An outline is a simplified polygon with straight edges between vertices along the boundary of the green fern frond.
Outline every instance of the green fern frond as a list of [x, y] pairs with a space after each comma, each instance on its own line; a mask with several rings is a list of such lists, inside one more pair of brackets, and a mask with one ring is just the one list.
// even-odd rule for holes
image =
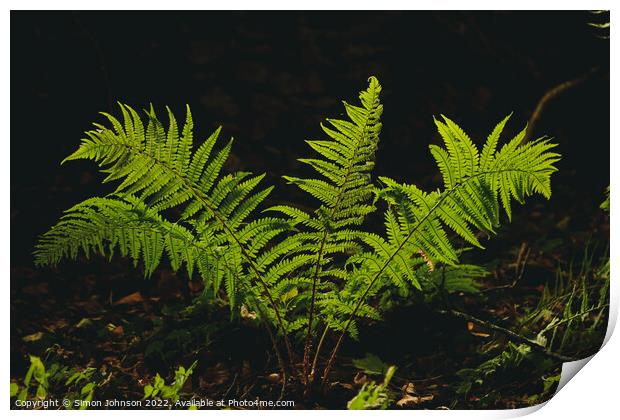
[[[380, 118], [384, 108], [379, 101], [381, 86], [375, 77], [370, 77], [368, 88], [359, 95], [361, 106], [353, 105], [343, 102], [349, 120], [328, 119], [326, 124], [321, 126], [328, 140], [311, 140], [307, 142], [320, 156], [316, 158], [299, 160], [312, 168], [321, 178], [284, 177], [289, 183], [294, 184], [318, 200], [321, 204], [314, 213], [310, 214], [288, 206], [277, 206], [270, 209], [284, 214], [306, 229], [295, 234], [287, 240], [288, 244], [275, 247], [280, 254], [270, 251], [268, 261], [274, 261], [289, 254], [285, 261], [299, 261], [289, 272], [278, 270], [281, 279], [289, 278], [293, 272], [301, 272], [312, 279], [312, 289], [309, 301], [310, 311], [308, 329], [312, 327], [317, 289], [322, 289], [322, 282], [332, 280], [325, 274], [330, 272], [331, 255], [359, 252], [361, 233], [354, 228], [362, 223], [367, 215], [376, 209], [372, 204], [374, 186], [371, 177], [381, 126]], [[299, 259], [289, 256], [295, 254], [305, 256]]]
[[136, 266], [141, 261], [144, 266], [145, 276], [149, 276], [157, 267], [164, 253], [168, 256], [173, 269], [177, 270], [185, 265], [190, 276], [195, 265], [199, 266], [201, 272], [207, 272], [210, 262], [216, 258], [215, 249], [205, 240], [200, 240], [187, 228], [163, 219], [160, 214], [148, 207], [140, 200], [132, 196], [126, 196], [122, 198], [91, 198], [67, 210], [59, 222], [49, 231], [42, 236], [35, 250], [35, 264], [40, 265], [56, 265], [64, 258], [75, 259], [80, 251], [86, 255], [97, 254], [113, 256], [117, 249], [122, 256], [130, 256]]
[[[70, 210], [61, 221], [43, 236], [35, 252], [37, 264], [56, 264], [64, 257], [75, 257], [80, 249], [88, 255], [94, 252], [104, 254], [118, 246], [122, 254], [144, 262], [145, 276], [152, 274], [165, 252], [175, 270], [184, 264], [191, 275], [196, 266], [207, 284], [217, 290], [224, 284], [232, 309], [239, 304], [239, 292], [257, 291], [241, 283], [258, 281], [264, 288], [257, 294], [273, 302], [260, 271], [255, 265], [255, 257], [262, 253], [268, 242], [280, 233], [290, 229], [296, 221], [270, 217], [260, 218], [247, 222], [248, 217], [270, 193], [273, 187], [257, 190], [264, 175], [254, 176], [246, 172], [222, 175], [222, 169], [231, 151], [232, 139], [220, 151], [215, 150], [221, 127], [216, 130], [193, 152], [193, 118], [188, 106], [184, 125], [180, 127], [171, 111], [167, 107], [168, 127], [160, 122], [152, 106], [146, 111], [147, 123], [143, 123], [138, 113], [128, 105], [119, 104], [123, 121], [104, 113], [112, 128], [95, 123], [95, 129], [87, 132], [78, 149], [64, 160], [89, 159], [97, 162], [107, 176], [104, 182], [118, 182], [112, 198], [88, 200]], [[181, 217], [174, 222], [166, 220], [161, 213], [172, 208]], [[141, 214], [144, 218], [138, 220], [136, 214]]]
[[[498, 150], [498, 139], [509, 117], [499, 123], [488, 138], [481, 153], [464, 131], [448, 118], [443, 117], [443, 121], [434, 120], [445, 145], [445, 149], [432, 144], [430, 149], [437, 162], [444, 181], [444, 189], [427, 193], [410, 184], [400, 183], [386, 177], [378, 178], [385, 186], [376, 194], [390, 205], [385, 214], [386, 238], [370, 233], [362, 233], [362, 238], [372, 251], [349, 258], [351, 274], [347, 285], [341, 294], [354, 294], [358, 308], [351, 313], [358, 316], [362, 307], [384, 287], [395, 286], [404, 293], [406, 286], [403, 280], [408, 280], [417, 290], [432, 284], [427, 276], [421, 276], [419, 268], [425, 264], [443, 263], [450, 272], [458, 273], [458, 254], [448, 233], [450, 231], [475, 246], [482, 247], [475, 232], [479, 231], [491, 234], [499, 224], [499, 206], [500, 200], [509, 218], [511, 217], [511, 200], [522, 202], [526, 197], [537, 193], [549, 199], [551, 194], [550, 177], [557, 169], [554, 165], [561, 157], [552, 150], [557, 146], [544, 138], [523, 144], [525, 129]], [[451, 276], [452, 286], [466, 288], [462, 276]], [[349, 322], [353, 323], [353, 316], [349, 316]]]
[[456, 264], [458, 257], [445, 229], [450, 230], [471, 244], [482, 247], [474, 231], [492, 233], [499, 223], [498, 208], [500, 200], [507, 214], [511, 219], [511, 200], [522, 202], [526, 196], [540, 194], [547, 198], [551, 196], [550, 177], [557, 169], [554, 165], [561, 156], [551, 150], [557, 146], [546, 139], [540, 139], [522, 145], [525, 129], [497, 151], [498, 138], [508, 118], [499, 123], [489, 137], [480, 156], [477, 148], [461, 128], [448, 118], [443, 117], [444, 122], [435, 121], [446, 147], [431, 146], [431, 152], [436, 158], [444, 180], [444, 190], [427, 194], [412, 185], [399, 183], [389, 178], [380, 178], [386, 187], [378, 194], [395, 209], [398, 216], [400, 230], [396, 230], [396, 225], [393, 216], [388, 215], [387, 231], [391, 249], [386, 258], [390, 265], [397, 264], [407, 256], [421, 253], [431, 260], [448, 264]]

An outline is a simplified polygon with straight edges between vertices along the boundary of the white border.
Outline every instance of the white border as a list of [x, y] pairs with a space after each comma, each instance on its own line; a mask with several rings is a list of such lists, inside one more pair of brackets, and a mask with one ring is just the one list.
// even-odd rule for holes
[[[615, 17], [614, 2], [608, 1], [546, 0], [496, 1], [470, 0], [466, 2], [454, 0], [434, 1], [398, 1], [384, 0], [380, 2], [363, 0], [353, 1], [317, 0], [310, 2], [300, 2], [264, 0], [260, 1], [188, 1], [178, 0], [174, 2], [158, 0], [144, 1], [108, 0], [104, 3], [100, 2], [68, 1], [58, 0], [53, 2], [37, 1], [9, 1], [2, 3], [8, 6], [2, 18], [2, 57], [10, 57], [10, 10], [46, 10], [69, 9], [89, 10], [168, 9], [172, 6], [178, 10], [211, 9], [215, 10], [232, 9], [257, 10], [261, 9], [320, 10], [360, 9], [405, 10], [487, 10], [491, 9], [512, 10], [611, 10]], [[619, 372], [619, 364], [615, 355], [620, 353], [620, 341], [610, 335], [616, 322], [618, 310], [618, 287], [616, 282], [611, 281], [611, 291], [610, 324], [604, 349], [592, 359], [579, 375], [578, 379], [571, 381], [539, 412], [540, 406], [528, 409], [496, 411], [433, 411], [339, 412], [335, 415], [348, 417], [383, 416], [398, 417], [423, 416], [427, 418], [444, 418], [477, 419], [514, 417], [537, 411], [529, 418], [611, 418], [610, 413], [617, 412], [616, 401], [618, 397], [616, 379]], [[6, 276], [3, 287], [6, 300], [10, 297], [10, 207], [7, 193], [10, 189], [10, 142], [5, 139], [2, 143], [4, 150], [0, 153], [3, 189], [2, 200], [3, 217], [0, 232], [2, 239], [0, 253], [0, 267]], [[611, 109], [611, 136], [611, 157], [617, 157], [618, 146], [617, 101], [618, 85], [615, 78], [617, 66], [616, 25], [612, 24], [611, 46], [612, 50]], [[10, 317], [10, 305], [5, 303], [5, 314], [2, 318], [3, 331], [1, 351], [3, 356], [2, 375], [7, 382], [5, 387], [0, 384], [2, 400], [8, 402], [9, 321]], [[263, 415], [281, 418], [290, 416], [291, 411], [279, 411], [266, 413], [234, 411], [190, 412], [178, 412], [174, 415], [191, 416], [248, 416]], [[1, 114], [2, 126], [10, 128], [10, 68], [6, 64], [1, 67], [4, 82], [2, 86], [3, 109]], [[85, 412], [50, 411], [46, 412], [11, 411], [10, 415], [18, 417], [34, 415], [60, 417], [83, 416]], [[614, 279], [620, 251], [615, 247], [611, 247], [612, 275]], [[108, 418], [111, 413], [102, 411], [90, 411], [87, 416], [95, 418]], [[170, 413], [162, 411], [149, 412], [149, 417], [162, 418], [169, 417]], [[619, 172], [615, 166], [611, 166], [611, 180], [615, 187]], [[309, 418], [318, 412], [313, 411], [295, 412], [295, 416]], [[116, 411], [112, 415], [124, 417], [135, 416], [132, 411]], [[618, 231], [612, 222], [611, 227], [612, 242], [618, 237]], [[612, 209], [620, 204], [620, 199], [616, 199], [616, 194], [612, 194]], [[584, 147], [588, 144], [585, 138]]]

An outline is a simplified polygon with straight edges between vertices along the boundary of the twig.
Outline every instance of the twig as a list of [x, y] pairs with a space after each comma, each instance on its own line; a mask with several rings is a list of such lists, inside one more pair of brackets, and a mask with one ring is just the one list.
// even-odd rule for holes
[[528, 141], [535, 125], [540, 118], [548, 102], [565, 92], [576, 86], [577, 86], [586, 80], [600, 69], [597, 67], [592, 67], [587, 73], [575, 78], [559, 84], [547, 91], [538, 102], [528, 122], [527, 132], [523, 139], [522, 144]]
[[551, 358], [561, 362], [566, 362], [573, 361], [574, 358], [551, 351], [537, 342], [515, 332], [487, 321], [482, 320], [471, 315], [451, 309], [452, 310], [443, 310], [437, 311], [441, 314], [450, 315], [469, 321], [471, 321], [485, 328], [499, 332], [505, 335], [511, 340], [525, 344], [529, 346], [533, 349], [543, 353]]
[[[525, 243], [523, 243], [519, 251], [515, 265], [515, 277], [513, 281], [509, 284], [494, 286], [481, 290], [481, 294], [482, 293], [504, 289], [509, 289], [514, 288], [517, 284], [522, 278], [528, 261], [531, 249], [528, 247], [523, 258], [523, 254], [525, 247]], [[521, 267], [521, 269], [518, 268]]]
[[231, 384], [227, 390], [226, 391], [222, 398], [222, 399], [226, 398], [228, 394], [234, 385], [236, 381], [238, 375], [236, 372], [235, 375]]

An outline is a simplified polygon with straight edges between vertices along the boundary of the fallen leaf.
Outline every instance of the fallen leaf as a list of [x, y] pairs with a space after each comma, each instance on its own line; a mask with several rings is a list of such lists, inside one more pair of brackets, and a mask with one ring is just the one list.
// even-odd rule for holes
[[272, 373], [267, 376], [267, 379], [269, 382], [276, 383], [280, 381], [280, 374], [276, 373]]
[[399, 400], [396, 404], [397, 406], [401, 408], [405, 408], [412, 407], [419, 404], [420, 402], [420, 397], [409, 395], [405, 395], [404, 397]]
[[143, 302], [143, 298], [140, 292], [136, 292], [124, 297], [113, 303], [113, 305], [132, 304]]
[[488, 337], [491, 335], [487, 333], [477, 330], [475, 325], [472, 321], [468, 321], [467, 324], [467, 328], [470, 333], [475, 336], [482, 337]]
[[76, 324], [76, 328], [82, 328], [87, 327], [92, 325], [92, 320], [88, 318], [83, 318]]
[[46, 326], [45, 328], [51, 332], [55, 332], [68, 326], [68, 322], [64, 319], [59, 319], [59, 320], [52, 324]]
[[355, 376], [353, 380], [354, 384], [360, 386], [364, 384], [368, 381], [368, 377], [364, 374], [362, 372], [358, 372]]
[[43, 336], [43, 332], [37, 332], [32, 334], [24, 336], [22, 339], [26, 342], [34, 342], [40, 340]]
[[421, 402], [432, 401], [434, 399], [434, 395], [430, 394], [429, 395], [423, 396], [420, 399]]
[[252, 311], [250, 312], [246, 306], [245, 305], [241, 305], [240, 312], [241, 317], [243, 318], [256, 319], [257, 315], [256, 312]]
[[405, 408], [409, 408], [424, 402], [430, 401], [434, 399], [434, 395], [428, 394], [430, 395], [420, 396], [406, 395], [402, 398], [396, 403], [398, 407]]
[[416, 395], [417, 393], [415, 389], [415, 387], [413, 383], [409, 382], [402, 387], [402, 390], [407, 394]]

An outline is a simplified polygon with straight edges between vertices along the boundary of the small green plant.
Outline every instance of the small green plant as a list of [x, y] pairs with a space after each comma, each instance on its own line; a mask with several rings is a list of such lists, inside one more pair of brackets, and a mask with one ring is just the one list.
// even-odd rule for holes
[[88, 408], [88, 404], [93, 398], [97, 384], [91, 379], [96, 370], [92, 368], [87, 368], [82, 370], [70, 369], [53, 362], [47, 370], [44, 363], [39, 357], [30, 355], [30, 365], [22, 383], [11, 382], [10, 397], [22, 401], [33, 399], [45, 400], [52, 394], [63, 395], [63, 399], [70, 403], [63, 407], [67, 409], [78, 408], [82, 410]]
[[[44, 399], [47, 397], [49, 385], [48, 380], [49, 374], [46, 370], [44, 365], [40, 358], [35, 356], [29, 355], [30, 365], [21, 386], [17, 383], [11, 381], [11, 389], [10, 396], [15, 397], [19, 400], [24, 401], [33, 396], [40, 399]], [[31, 393], [34, 388], [34, 394]]]
[[[551, 176], [560, 157], [553, 149], [556, 145], [544, 138], [525, 143], [525, 129], [499, 148], [499, 140], [509, 117], [499, 122], [480, 149], [455, 122], [444, 116], [434, 121], [445, 147], [429, 146], [443, 178], [443, 186], [427, 193], [414, 185], [372, 175], [382, 126], [381, 84], [372, 76], [367, 89], [360, 93], [360, 105], [343, 104], [348, 119], [329, 119], [321, 126], [326, 139], [307, 141], [317, 156], [300, 160], [317, 174], [312, 178], [286, 176], [285, 180], [308, 193], [316, 204], [313, 212], [279, 204], [253, 215], [274, 187], [258, 188], [264, 175], [254, 176], [247, 172], [221, 173], [232, 146], [232, 140], [216, 152], [220, 127], [194, 151], [194, 124], [189, 107], [182, 129], [168, 108], [168, 127], [159, 120], [152, 106], [146, 113], [146, 125], [137, 111], [121, 104], [122, 122], [106, 113], [110, 126], [97, 123], [80, 145], [65, 161], [88, 159], [97, 162], [106, 176], [104, 182], [116, 182], [111, 194], [88, 199], [67, 210], [59, 222], [40, 238], [34, 256], [38, 265], [56, 265], [64, 258], [76, 259], [79, 253], [129, 256], [149, 277], [166, 257], [173, 270], [187, 269], [188, 275], [199, 274], [211, 296], [226, 297], [234, 318], [245, 310], [266, 327], [284, 377], [289, 371], [309, 390], [319, 377], [325, 385], [345, 335], [358, 339], [358, 321], [366, 319], [379, 320], [386, 307], [380, 297], [393, 290], [403, 296], [435, 290], [439, 271], [445, 274], [443, 286], [472, 289], [471, 275], [454, 276], [460, 253], [455, 244], [461, 240], [482, 249], [482, 237], [494, 234], [500, 224], [500, 206], [510, 219], [513, 199], [521, 203], [530, 195], [551, 196]], [[386, 231], [381, 234], [365, 231], [363, 222], [381, 207]], [[330, 341], [336, 342], [329, 353], [322, 354], [323, 347]], [[281, 357], [282, 342], [289, 361]]]
[[474, 386], [482, 386], [488, 378], [504, 373], [509, 370], [518, 368], [530, 353], [530, 347], [524, 344], [516, 345], [512, 343], [508, 343], [508, 347], [498, 355], [485, 361], [475, 368], [471, 368], [463, 369], [457, 372], [460, 379], [460, 383], [457, 388], [456, 393], [462, 395], [468, 395]]
[[151, 384], [147, 384], [144, 388], [144, 395], [143, 399], [158, 399], [169, 400], [173, 403], [179, 400], [181, 391], [187, 380], [192, 375], [193, 371], [197, 364], [197, 360], [187, 369], [180, 365], [175, 372], [175, 379], [170, 385], [166, 385], [165, 381], [158, 373]]
[[387, 370], [383, 382], [378, 384], [374, 381], [371, 381], [364, 384], [356, 396], [347, 403], [347, 408], [350, 410], [385, 409], [394, 401], [389, 397], [388, 386], [396, 370], [396, 366], [390, 366]]
[[609, 255], [607, 250], [597, 259], [596, 247], [588, 243], [585, 247], [582, 260], [576, 271], [572, 262], [566, 270], [558, 266], [554, 281], [547, 284], [536, 307], [518, 320], [522, 329], [527, 332], [536, 332], [536, 341], [549, 349], [566, 353], [575, 354], [575, 358], [587, 357], [597, 350], [603, 340], [606, 325], [604, 321], [608, 311], [610, 278], [609, 273]]
[[384, 375], [387, 371], [389, 367], [386, 363], [381, 360], [378, 356], [371, 354], [367, 353], [364, 358], [360, 359], [353, 359], [353, 365], [358, 369], [368, 374], [373, 375]]

